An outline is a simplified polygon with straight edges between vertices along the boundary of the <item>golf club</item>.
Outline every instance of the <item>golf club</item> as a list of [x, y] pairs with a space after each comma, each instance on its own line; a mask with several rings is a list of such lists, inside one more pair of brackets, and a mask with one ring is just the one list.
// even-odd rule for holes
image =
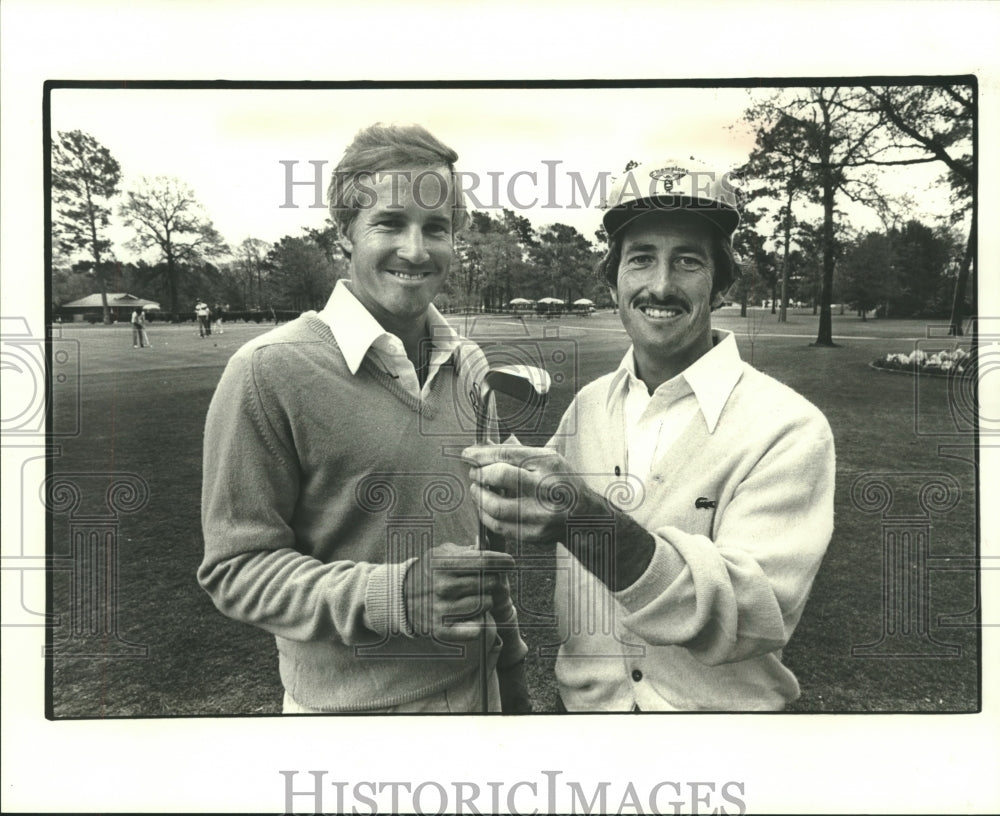
[[[551, 378], [547, 371], [539, 367], [523, 365], [512, 365], [489, 370], [483, 379], [476, 402], [476, 444], [485, 444], [489, 439], [490, 416], [495, 394], [503, 394], [520, 402], [524, 408], [540, 409], [545, 403], [551, 384]], [[487, 657], [489, 644], [484, 628], [481, 646], [481, 702], [483, 713], [488, 713], [489, 690]], [[502, 544], [498, 546], [491, 540], [489, 532], [485, 525], [479, 521], [478, 545], [480, 549], [502, 549]]]

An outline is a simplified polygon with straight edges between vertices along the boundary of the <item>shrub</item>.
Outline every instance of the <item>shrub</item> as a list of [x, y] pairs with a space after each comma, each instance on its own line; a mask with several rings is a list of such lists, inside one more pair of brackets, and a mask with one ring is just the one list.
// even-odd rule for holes
[[960, 348], [949, 350], [942, 350], [929, 353], [922, 349], [916, 349], [908, 354], [890, 353], [872, 362], [872, 366], [882, 369], [941, 376], [975, 374], [977, 363], [976, 354]]

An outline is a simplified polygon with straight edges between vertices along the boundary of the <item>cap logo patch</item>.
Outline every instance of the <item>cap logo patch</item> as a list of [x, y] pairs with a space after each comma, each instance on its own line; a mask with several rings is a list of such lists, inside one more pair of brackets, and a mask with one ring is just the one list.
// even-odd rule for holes
[[650, 171], [650, 177], [662, 181], [665, 192], [672, 192], [676, 183], [689, 173], [685, 168], [675, 166], [671, 166]]

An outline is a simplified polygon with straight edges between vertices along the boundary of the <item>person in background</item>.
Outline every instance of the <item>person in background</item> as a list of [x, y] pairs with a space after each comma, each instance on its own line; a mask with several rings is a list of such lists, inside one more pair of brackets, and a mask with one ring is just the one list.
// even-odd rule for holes
[[214, 330], [220, 335], [224, 333], [223, 326], [224, 315], [225, 307], [220, 303], [216, 303], [212, 311], [214, 318]]
[[145, 314], [142, 308], [136, 307], [133, 311], [131, 317], [131, 323], [133, 344], [133, 348], [144, 348], [150, 346], [147, 334], [145, 328]]
[[150, 343], [146, 327], [149, 317], [147, 311], [147, 307], [144, 306], [141, 315], [141, 336], [144, 343], [147, 348], [151, 348], [151, 343]]
[[211, 312], [208, 305], [203, 301], [199, 299], [195, 306], [195, 312], [199, 327], [199, 337], [211, 336], [212, 331], [211, 322]]

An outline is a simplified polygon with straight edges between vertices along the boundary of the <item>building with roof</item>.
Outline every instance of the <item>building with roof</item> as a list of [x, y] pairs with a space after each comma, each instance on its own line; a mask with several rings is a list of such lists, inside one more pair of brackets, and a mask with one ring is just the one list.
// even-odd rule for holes
[[[99, 292], [67, 303], [59, 307], [57, 311], [64, 319], [79, 322], [85, 321], [88, 317], [102, 319], [103, 315], [102, 297]], [[160, 310], [160, 304], [154, 301], [138, 297], [128, 293], [109, 293], [107, 295], [108, 306], [113, 320], [127, 322], [133, 310], [138, 307], [148, 310]]]

